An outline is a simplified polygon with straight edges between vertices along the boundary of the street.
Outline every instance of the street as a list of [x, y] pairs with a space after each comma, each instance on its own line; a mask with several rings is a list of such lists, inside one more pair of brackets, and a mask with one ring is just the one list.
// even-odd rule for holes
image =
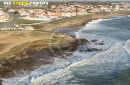
[[19, 17], [19, 15], [15, 14], [13, 13], [15, 12], [7, 12], [8, 14], [12, 16], [12, 20], [8, 22], [3, 22], [3, 27], [14, 27], [14, 24], [18, 21]]

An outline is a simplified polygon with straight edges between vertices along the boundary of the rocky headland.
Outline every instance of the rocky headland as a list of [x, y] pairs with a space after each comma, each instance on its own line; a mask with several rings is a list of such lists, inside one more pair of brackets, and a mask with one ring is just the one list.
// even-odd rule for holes
[[65, 53], [68, 52], [72, 52], [77, 50], [78, 46], [88, 43], [90, 41], [83, 39], [78, 39], [74, 37], [66, 35], [67, 36], [62, 37], [58, 42], [52, 44], [51, 42], [45, 43], [47, 44], [42, 44], [38, 43], [30, 45], [21, 52], [11, 56], [8, 56], [8, 58], [1, 60], [0, 61], [0, 77], [3, 78], [9, 78], [15, 76], [14, 73], [14, 71], [26, 70], [29, 71], [33, 70], [37, 68], [42, 65], [51, 64], [53, 63], [53, 59], [56, 57], [65, 58], [66, 56], [68, 57], [73, 54], [69, 53]]

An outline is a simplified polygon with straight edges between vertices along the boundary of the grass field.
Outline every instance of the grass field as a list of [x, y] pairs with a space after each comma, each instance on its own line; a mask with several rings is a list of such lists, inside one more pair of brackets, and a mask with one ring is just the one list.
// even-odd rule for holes
[[51, 36], [55, 34], [51, 34], [53, 33], [49, 31], [39, 30], [34, 30], [32, 31], [0, 31], [0, 42], [1, 40], [0, 45], [0, 60], [3, 60], [8, 58], [8, 57], [18, 53], [22, 51], [26, 48], [31, 45], [44, 45], [52, 43], [54, 43], [58, 42], [60, 38], [58, 37], [63, 37], [65, 35], [57, 35], [59, 36], [54, 38]]
[[30, 24], [43, 22], [45, 21], [41, 21], [31, 20], [20, 19], [15, 23], [18, 24]]
[[24, 33], [16, 33], [14, 34], [9, 35], [12, 36], [21, 36], [26, 37], [26, 34]]
[[51, 33], [51, 32], [46, 31], [42, 31], [38, 30], [39, 31], [35, 30], [32, 30], [34, 31], [0, 31], [0, 54], [8, 51], [13, 47], [17, 45], [22, 44], [28, 42], [30, 42], [38, 40], [47, 39], [50, 37]]

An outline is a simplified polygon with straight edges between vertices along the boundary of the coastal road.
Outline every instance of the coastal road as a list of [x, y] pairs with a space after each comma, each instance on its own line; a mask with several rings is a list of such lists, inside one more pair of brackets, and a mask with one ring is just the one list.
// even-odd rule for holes
[[14, 27], [14, 25], [19, 19], [19, 15], [15, 14], [13, 13], [15, 12], [6, 12], [13, 17], [12, 18], [9, 22], [3, 22], [3, 27]]

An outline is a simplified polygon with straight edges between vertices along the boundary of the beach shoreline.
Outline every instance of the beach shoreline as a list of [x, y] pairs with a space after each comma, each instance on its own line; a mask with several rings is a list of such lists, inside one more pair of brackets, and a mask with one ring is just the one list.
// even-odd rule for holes
[[[41, 65], [51, 64], [54, 62], [48, 62], [48, 58], [49, 60], [53, 55], [54, 59], [56, 56], [55, 56], [50, 52], [50, 48], [56, 51], [57, 51], [57, 56], [68, 55], [63, 52], [63, 53], [57, 49], [57, 45], [56, 44], [52, 46], [49, 45], [45, 45], [45, 47], [40, 45], [29, 46], [29, 47], [20, 53], [19, 53], [16, 55], [10, 58], [9, 61], [8, 60], [4, 61], [2, 61], [2, 65], [3, 65], [1, 69], [2, 69], [4, 65], [4, 69], [1, 72], [1, 73], [3, 76], [2, 72], [5, 72], [4, 76], [5, 75], [7, 76], [1, 78], [9, 78], [14, 76], [12, 72], [15, 70], [23, 70], [21, 69], [29, 63], [28, 67], [23, 68], [29, 71], [33, 70], [35, 70], [30, 68], [33, 67], [36, 63], [37, 65], [37, 67]], [[99, 19], [103, 19], [110, 18], [116, 16], [124, 16], [129, 15], [130, 13], [129, 11], [129, 14], [126, 13], [114, 14], [115, 15], [111, 14], [106, 15], [108, 14], [103, 15], [105, 14], [94, 15], [94, 14], [90, 16], [88, 20], [86, 19], [77, 21], [72, 23], [71, 24], [69, 20], [68, 23], [70, 24], [66, 25], [68, 24], [62, 24], [62, 25], [50, 28], [46, 29], [48, 28], [44, 29], [48, 31], [52, 31], [54, 32], [55, 30], [59, 30], [59, 29], [63, 32], [58, 32], [58, 34], [63, 34], [66, 29], [64, 28], [70, 28], [66, 31], [70, 31], [72, 32], [77, 31], [81, 29], [89, 22], [93, 20]], [[67, 49], [71, 46], [72, 46], [73, 50], [69, 50], [70, 51], [69, 52], [77, 50], [79, 43], [77, 43], [77, 41], [81, 41], [83, 42], [79, 44], [85, 44], [89, 42], [90, 41], [88, 41], [84, 39], [78, 39], [73, 36], [71, 36], [67, 34], [66, 36], [65, 34], [65, 37], [63, 37], [67, 42], [66, 41], [67, 46], [64, 46], [64, 44], [60, 44], [60, 48], [65, 50], [66, 51], [64, 52], [69, 51], [65, 49]], [[46, 60], [47, 61], [42, 61], [42, 63], [41, 63], [37, 60], [41, 59], [41, 58]], [[12, 66], [16, 67], [16, 65], [20, 65], [19, 68], [16, 69], [11, 67], [14, 67]], [[40, 57], [36, 58], [38, 54], [39, 56], [43, 55], [44, 53], [45, 57]], [[12, 60], [16, 60], [17, 61], [12, 62]], [[10, 59], [11, 59], [12, 59], [11, 62]], [[78, 22], [80, 21], [80, 23]], [[46, 25], [45, 27], [47, 27]], [[60, 35], [56, 35], [58, 36]], [[66, 37], [66, 39], [64, 38]], [[61, 39], [60, 41], [62, 41]], [[0, 64], [1, 66], [1, 62]], [[1, 84], [1, 80], [0, 82]]]

